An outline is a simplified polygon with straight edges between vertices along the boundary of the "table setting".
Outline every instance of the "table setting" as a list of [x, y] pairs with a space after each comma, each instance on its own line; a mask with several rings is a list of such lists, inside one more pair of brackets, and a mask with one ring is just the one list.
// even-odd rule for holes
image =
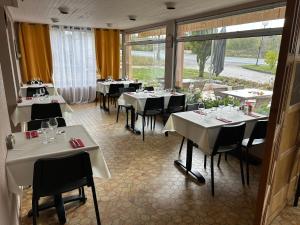
[[108, 169], [102, 152], [98, 145], [88, 133], [84, 127], [80, 125], [61, 127], [58, 128], [54, 117], [48, 121], [44, 121], [41, 125], [41, 129], [33, 131], [19, 132], [13, 134], [14, 138], [13, 148], [8, 151], [6, 163], [6, 167], [8, 178], [9, 189], [12, 193], [21, 194], [23, 189], [19, 186], [25, 186], [32, 185], [33, 171], [34, 162], [40, 158], [65, 156], [80, 151], [87, 151], [90, 155], [94, 176], [101, 178], [110, 178], [110, 173]]

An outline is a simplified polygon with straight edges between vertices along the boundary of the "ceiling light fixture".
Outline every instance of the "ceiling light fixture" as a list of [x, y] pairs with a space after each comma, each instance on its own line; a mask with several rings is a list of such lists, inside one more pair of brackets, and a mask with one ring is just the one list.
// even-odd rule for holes
[[134, 21], [136, 21], [136, 16], [134, 15], [130, 15], [128, 16], [129, 20]]
[[51, 20], [54, 24], [55, 23], [59, 22], [59, 19], [57, 18], [51, 18]]
[[112, 27], [112, 23], [106, 23], [107, 27], [111, 28]]
[[69, 8], [65, 6], [60, 6], [58, 9], [61, 14], [69, 14]]
[[175, 4], [175, 2], [165, 2], [166, 7], [168, 10], [172, 10], [176, 9]]

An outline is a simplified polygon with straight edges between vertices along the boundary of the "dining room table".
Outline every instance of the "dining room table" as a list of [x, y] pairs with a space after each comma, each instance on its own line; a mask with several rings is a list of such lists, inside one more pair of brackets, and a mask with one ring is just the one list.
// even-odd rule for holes
[[[108, 168], [102, 151], [97, 143], [90, 135], [86, 129], [81, 125], [73, 125], [75, 126], [59, 127], [56, 133], [55, 139], [45, 144], [44, 140], [45, 136], [39, 132], [32, 138], [28, 137], [26, 132], [13, 133], [15, 142], [12, 149], [7, 151], [6, 164], [6, 172], [9, 192], [17, 195], [18, 196], [22, 196], [23, 191], [23, 187], [32, 186], [34, 165], [37, 160], [43, 158], [50, 158], [63, 157], [83, 151], [88, 152], [90, 157], [93, 172], [93, 176], [99, 178], [106, 179], [111, 177], [110, 172]], [[54, 206], [53, 202], [47, 202], [44, 204], [39, 205], [39, 211]], [[83, 145], [79, 147], [75, 147], [69, 142], [75, 138], [77, 140], [79, 139]], [[65, 204], [69, 201], [73, 201], [81, 198], [77, 195], [74, 196], [69, 196], [64, 199]], [[60, 212], [64, 217], [64, 207], [61, 207], [62, 211]], [[31, 211], [29, 211], [27, 215], [31, 215]]]
[[149, 98], [156, 98], [163, 97], [164, 99], [164, 104], [165, 110], [167, 107], [171, 96], [175, 96], [184, 95], [183, 93], [173, 92], [166, 90], [149, 91], [143, 90], [145, 91], [130, 92], [126, 92], [121, 95], [118, 100], [118, 104], [121, 105], [131, 105], [131, 123], [130, 125], [126, 124], [126, 128], [133, 132], [135, 134], [140, 134], [140, 130], [136, 129], [135, 124], [136, 112], [139, 111], [143, 111], [147, 100]]
[[22, 84], [22, 87], [21, 85], [19, 93], [20, 97], [26, 97], [27, 95], [27, 88], [29, 87], [36, 88], [40, 88], [45, 87], [47, 90], [50, 96], [51, 95], [58, 95], [57, 90], [55, 89], [53, 84], [51, 83], [45, 83], [41, 84]]
[[27, 122], [31, 120], [31, 110], [32, 104], [47, 104], [55, 102], [59, 103], [60, 105], [61, 110], [64, 116], [67, 116], [67, 114], [73, 112], [72, 108], [68, 105], [62, 96], [58, 95], [52, 95], [54, 96], [50, 96], [30, 97], [23, 97], [21, 98], [21, 102], [17, 103], [17, 105], [11, 116], [12, 121], [15, 126], [21, 123]]
[[124, 86], [124, 88], [128, 88], [130, 83], [135, 83], [135, 81], [131, 80], [125, 80], [123, 81], [98, 81], [96, 87], [96, 92], [98, 92], [103, 96], [103, 100], [102, 105], [101, 107], [101, 101], [99, 106], [105, 110], [109, 110], [108, 109], [106, 106], [106, 97], [109, 92], [110, 85], [113, 84], [123, 84]]
[[242, 122], [246, 122], [246, 128], [244, 138], [249, 138], [252, 131], [257, 120], [263, 119], [267, 119], [267, 116], [252, 112], [247, 114], [235, 107], [227, 106], [229, 107], [221, 107], [210, 109], [202, 109], [171, 114], [164, 127], [162, 132], [176, 132], [187, 139], [187, 146], [186, 161], [179, 160], [175, 160], [174, 163], [184, 169], [189, 174], [195, 177], [199, 182], [204, 183], [205, 179], [200, 172], [192, 169], [192, 163], [193, 147], [195, 146], [206, 155], [211, 155], [213, 151], [213, 148], [219, 132], [222, 126], [227, 125], [236, 124]]
[[246, 88], [244, 89], [233, 90], [223, 91], [219, 91], [223, 94], [227, 96], [231, 96], [239, 99], [243, 101], [252, 99], [267, 98], [271, 98], [273, 94], [273, 91], [268, 90], [264, 90], [253, 88]]

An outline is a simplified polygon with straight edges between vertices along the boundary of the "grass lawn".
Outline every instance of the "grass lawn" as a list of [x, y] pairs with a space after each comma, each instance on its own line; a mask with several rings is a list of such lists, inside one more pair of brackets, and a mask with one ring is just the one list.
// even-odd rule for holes
[[276, 67], [272, 69], [271, 69], [269, 65], [257, 65], [253, 64], [255, 65], [243, 65], [242, 68], [251, 70], [261, 72], [273, 74], [277, 73], [276, 72]]

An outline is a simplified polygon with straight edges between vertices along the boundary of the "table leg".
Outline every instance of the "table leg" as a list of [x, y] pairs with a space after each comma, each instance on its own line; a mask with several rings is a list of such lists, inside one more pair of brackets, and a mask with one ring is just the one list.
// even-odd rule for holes
[[187, 145], [186, 162], [184, 166], [184, 162], [183, 164], [182, 160], [175, 160], [174, 162], [176, 166], [177, 164], [181, 168], [185, 170], [187, 174], [192, 175], [201, 183], [205, 183], [205, 179], [201, 174], [200, 172], [193, 170], [192, 169], [192, 162], [193, 148], [194, 144], [191, 140], [187, 139]]
[[[103, 95], [102, 99], [103, 97], [102, 103], [103, 101], [103, 106], [100, 108], [102, 108], [106, 111], [108, 111], [108, 107], [107, 109], [106, 104], [107, 96], [103, 94], [102, 97]], [[101, 104], [100, 103], [100, 105], [101, 105]]]
[[130, 127], [127, 123], [126, 125], [126, 129], [130, 130], [132, 132], [137, 135], [140, 135], [141, 133], [140, 131], [135, 128], [135, 123], [136, 115], [134, 107], [131, 107], [130, 110], [131, 118], [131, 122]]

